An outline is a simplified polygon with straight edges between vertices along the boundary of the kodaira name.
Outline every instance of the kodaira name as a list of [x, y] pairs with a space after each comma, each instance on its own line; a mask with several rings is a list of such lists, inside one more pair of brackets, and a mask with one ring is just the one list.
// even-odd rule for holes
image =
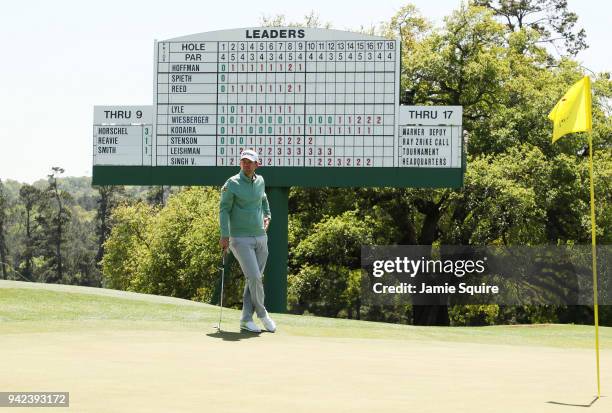
[[283, 29], [279, 30], [273, 29], [255, 29], [253, 30], [246, 30], [246, 39], [262, 39], [267, 38], [274, 39], [278, 38], [282, 39], [293, 38], [305, 38], [305, 30], [301, 29], [297, 30], [291, 29]]
[[197, 127], [189, 126], [171, 126], [170, 129], [170, 133], [175, 134], [195, 134], [197, 133], [196, 128]]

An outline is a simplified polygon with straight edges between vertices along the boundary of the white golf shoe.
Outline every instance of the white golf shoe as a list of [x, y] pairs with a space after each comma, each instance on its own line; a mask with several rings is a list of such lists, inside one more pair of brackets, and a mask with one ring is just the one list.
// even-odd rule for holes
[[276, 331], [276, 325], [274, 321], [268, 316], [270, 315], [266, 315], [266, 316], [260, 319], [266, 330], [273, 333]]
[[240, 324], [240, 329], [255, 333], [260, 333], [261, 329], [253, 322], [255, 321], [241, 321]]

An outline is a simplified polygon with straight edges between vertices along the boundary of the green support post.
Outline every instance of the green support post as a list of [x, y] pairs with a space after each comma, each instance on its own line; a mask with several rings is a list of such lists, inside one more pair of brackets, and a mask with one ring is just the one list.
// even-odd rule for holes
[[264, 274], [265, 274], [264, 288], [265, 294], [265, 305], [268, 310], [273, 313], [287, 313], [287, 272], [288, 250], [288, 201], [289, 187], [268, 187], [266, 192], [269, 202], [272, 215], [272, 219], [268, 231], [268, 244], [269, 254]]

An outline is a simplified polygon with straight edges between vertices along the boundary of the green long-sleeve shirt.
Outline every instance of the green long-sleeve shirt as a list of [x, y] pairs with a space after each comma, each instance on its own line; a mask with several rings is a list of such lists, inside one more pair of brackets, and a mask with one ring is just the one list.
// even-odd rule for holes
[[228, 179], [221, 189], [220, 210], [220, 217], [221, 237], [227, 237], [258, 236], [266, 234], [264, 227], [264, 217], [271, 218], [271, 214], [267, 197], [265, 191], [265, 183], [263, 178], [259, 175], [255, 174], [252, 179], [248, 178], [241, 170], [240, 173], [233, 176]]

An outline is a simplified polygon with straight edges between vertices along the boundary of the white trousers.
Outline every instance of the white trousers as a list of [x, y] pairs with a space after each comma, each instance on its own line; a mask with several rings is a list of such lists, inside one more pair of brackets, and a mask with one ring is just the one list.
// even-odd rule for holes
[[253, 313], [256, 312], [259, 319], [267, 316], [267, 312], [264, 305], [264, 291], [262, 279], [268, 255], [267, 239], [267, 235], [253, 237], [230, 237], [230, 249], [238, 261], [246, 279], [243, 300], [243, 306], [241, 320], [246, 322], [253, 321]]

